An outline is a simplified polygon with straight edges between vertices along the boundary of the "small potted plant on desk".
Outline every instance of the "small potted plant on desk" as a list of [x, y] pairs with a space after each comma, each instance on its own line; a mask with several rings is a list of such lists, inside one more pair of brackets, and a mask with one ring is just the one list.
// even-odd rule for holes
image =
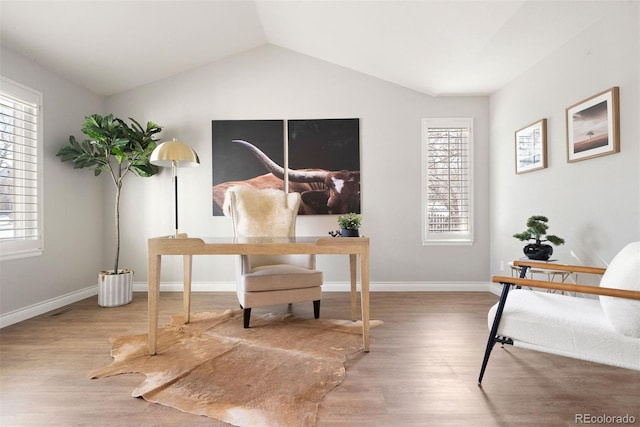
[[335, 232], [329, 232], [329, 234], [335, 237], [359, 237], [359, 229], [361, 225], [362, 219], [361, 215], [352, 212], [347, 214], [338, 216], [338, 225], [340, 226], [340, 230], [336, 230]]
[[565, 243], [564, 239], [554, 235], [547, 235], [548, 225], [548, 217], [538, 215], [529, 217], [526, 224], [528, 228], [524, 232], [515, 234], [512, 236], [522, 241], [535, 240], [535, 243], [528, 243], [523, 249], [524, 254], [530, 259], [544, 261], [548, 261], [553, 253], [553, 246], [541, 242], [547, 241], [555, 245], [561, 245]]

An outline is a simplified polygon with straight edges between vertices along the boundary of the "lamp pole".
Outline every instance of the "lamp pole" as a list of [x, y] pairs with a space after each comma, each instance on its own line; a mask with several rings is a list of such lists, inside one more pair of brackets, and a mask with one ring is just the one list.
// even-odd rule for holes
[[172, 177], [174, 188], [174, 215], [175, 219], [174, 238], [178, 237], [179, 230], [178, 211], [178, 168], [183, 167], [190, 167], [197, 166], [200, 162], [197, 153], [189, 146], [173, 138], [173, 140], [164, 142], [160, 144], [155, 148], [150, 157], [150, 162], [155, 165], [163, 167], [167, 167], [171, 166], [172, 172]]
[[178, 238], [179, 227], [178, 214], [178, 177], [177, 170], [178, 166], [176, 160], [172, 160], [172, 172], [174, 184], [174, 198], [175, 220], [175, 229], [174, 238]]

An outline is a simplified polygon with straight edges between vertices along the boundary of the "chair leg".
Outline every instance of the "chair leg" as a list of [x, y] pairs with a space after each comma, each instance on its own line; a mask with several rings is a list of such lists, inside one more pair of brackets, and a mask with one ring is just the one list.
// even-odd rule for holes
[[313, 301], [314, 313], [314, 318], [317, 319], [319, 318], [320, 314], [320, 304], [321, 300], [315, 300]]
[[252, 308], [244, 308], [243, 310], [244, 317], [244, 329], [249, 328], [250, 323], [251, 309]]

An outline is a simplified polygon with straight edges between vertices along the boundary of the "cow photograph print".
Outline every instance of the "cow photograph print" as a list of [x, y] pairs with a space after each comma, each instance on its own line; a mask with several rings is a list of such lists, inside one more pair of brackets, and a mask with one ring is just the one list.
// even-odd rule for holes
[[222, 208], [225, 190], [235, 184], [255, 188], [268, 188], [285, 189], [285, 173], [288, 177], [288, 191], [301, 193], [300, 215], [344, 214], [351, 212], [360, 213], [360, 157], [359, 118], [341, 119], [283, 120], [212, 120], [212, 150], [213, 216], [223, 216]]

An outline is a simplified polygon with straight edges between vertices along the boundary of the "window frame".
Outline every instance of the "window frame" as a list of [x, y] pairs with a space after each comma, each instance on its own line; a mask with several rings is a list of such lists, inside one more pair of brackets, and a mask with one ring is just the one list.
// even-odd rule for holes
[[44, 156], [43, 141], [43, 94], [36, 90], [0, 75], [0, 92], [25, 103], [36, 104], [37, 118], [36, 130], [37, 134], [36, 143], [36, 161], [37, 167], [36, 176], [37, 182], [35, 187], [37, 192], [36, 198], [37, 208], [36, 206], [37, 236], [35, 239], [22, 239], [18, 238], [10, 240], [4, 240], [0, 241], [0, 261], [5, 261], [40, 256], [44, 253], [44, 197], [43, 192], [44, 188], [43, 173]]
[[[422, 178], [421, 188], [422, 194], [422, 211], [421, 216], [422, 246], [461, 246], [474, 245], [474, 196], [473, 173], [474, 121], [473, 117], [458, 117], [456, 118], [423, 118], [421, 125], [421, 144]], [[467, 160], [468, 167], [465, 175], [467, 184], [468, 198], [468, 211], [467, 215], [468, 225], [468, 230], [460, 232], [434, 232], [429, 230], [429, 171], [428, 167], [429, 159], [429, 128], [467, 128], [469, 133], [467, 143]]]

